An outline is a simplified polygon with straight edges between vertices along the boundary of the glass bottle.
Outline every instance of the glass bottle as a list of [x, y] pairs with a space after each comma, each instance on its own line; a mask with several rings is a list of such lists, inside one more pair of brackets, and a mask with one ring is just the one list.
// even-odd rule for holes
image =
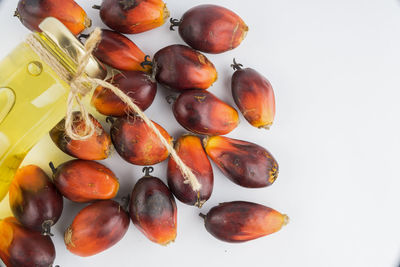
[[[0, 202], [8, 192], [9, 185], [25, 156], [34, 145], [65, 116], [66, 108], [66, 101], [70, 88], [68, 84], [60, 78], [54, 70], [40, 58], [26, 42], [20, 44], [0, 62]], [[48, 50], [72, 75], [76, 72], [76, 61], [84, 52], [84, 47], [63, 24], [54, 18], [46, 18], [39, 27], [43, 31], [34, 33], [34, 37], [39, 41], [43, 48]], [[91, 77], [102, 78], [106, 76], [106, 69], [92, 57], [85, 70], [86, 75]]]

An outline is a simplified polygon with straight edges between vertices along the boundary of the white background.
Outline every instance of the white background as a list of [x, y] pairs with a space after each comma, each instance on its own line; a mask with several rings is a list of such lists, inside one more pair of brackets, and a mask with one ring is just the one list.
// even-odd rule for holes
[[[400, 160], [400, 106], [400, 0], [274, 0], [259, 1], [219, 0], [219, 4], [230, 8], [238, 13], [250, 27], [250, 32], [240, 47], [228, 53], [208, 56], [219, 70], [219, 81], [209, 90], [229, 103], [234, 104], [230, 93], [231, 61], [234, 56], [246, 66], [252, 67], [265, 75], [274, 86], [277, 103], [276, 122], [270, 131], [258, 130], [250, 126], [241, 116], [241, 125], [228, 136], [258, 143], [271, 151], [280, 164], [280, 175], [275, 184], [268, 188], [254, 190], [242, 188], [232, 183], [215, 168], [215, 187], [212, 197], [201, 210], [206, 213], [212, 206], [224, 201], [245, 200], [262, 203], [291, 216], [291, 223], [276, 234], [243, 244], [231, 244], [220, 242], [207, 233], [195, 208], [178, 203], [178, 236], [175, 243], [165, 248], [150, 242], [131, 224], [128, 233], [117, 245], [103, 253], [89, 258], [79, 258], [66, 250], [62, 241], [62, 233], [82, 206], [68, 202], [61, 220], [54, 229], [57, 252], [56, 263], [64, 267], [87, 266], [99, 267], [104, 266], [192, 266], [304, 266], [308, 267], [335, 266], [398, 266], [400, 259], [400, 226], [399, 203], [400, 177], [398, 168]], [[12, 15], [18, 1], [14, 0], [0, 0], [0, 58], [4, 56], [29, 33]], [[151, 55], [164, 46], [182, 42], [177, 32], [169, 32], [169, 24], [149, 32], [130, 36], [141, 49]], [[163, 98], [169, 93], [160, 86], [156, 101], [146, 113], [163, 126], [176, 138], [185, 131], [175, 121], [169, 106]], [[121, 196], [131, 191], [133, 185], [142, 175], [139, 167], [130, 166], [115, 155], [104, 163], [111, 168], [122, 181]], [[36, 163], [49, 171], [46, 162], [61, 154], [46, 137], [27, 158], [26, 163]], [[208, 0], [167, 0], [172, 17], [178, 18], [189, 8]], [[97, 13], [89, 7], [101, 1], [79, 0], [96, 25], [104, 27]], [[166, 162], [157, 165], [155, 175], [165, 180], [166, 166]]]

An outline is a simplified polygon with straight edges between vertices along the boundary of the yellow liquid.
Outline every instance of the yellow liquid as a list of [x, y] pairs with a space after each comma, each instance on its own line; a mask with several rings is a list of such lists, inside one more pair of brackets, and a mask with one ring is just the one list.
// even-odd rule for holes
[[[0, 201], [4, 198], [8, 191], [9, 185], [22, 161], [31, 148], [45, 135], [64, 117], [66, 109], [65, 105], [69, 90], [69, 86], [59, 78], [57, 74], [36, 55], [27, 44], [22, 43], [4, 59], [0, 63]], [[0, 204], [0, 215], [7, 213], [6, 206], [3, 200]], [[15, 101], [10, 95], [15, 94]]]
[[[55, 145], [48, 134], [45, 134], [42, 138], [29, 152], [22, 163], [21, 166], [33, 164], [42, 168], [51, 178], [51, 170], [49, 167], [49, 162], [54, 162], [55, 166], [59, 166], [62, 163], [67, 161], [71, 159], [68, 155], [59, 150]], [[0, 203], [0, 219], [12, 216], [12, 213], [9, 207], [9, 200], [7, 195]]]

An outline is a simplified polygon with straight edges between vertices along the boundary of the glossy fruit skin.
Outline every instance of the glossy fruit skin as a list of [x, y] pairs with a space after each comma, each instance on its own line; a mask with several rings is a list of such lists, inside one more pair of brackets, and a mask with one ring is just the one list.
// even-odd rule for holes
[[225, 52], [233, 49], [240, 45], [248, 31], [248, 27], [240, 17], [230, 10], [220, 6], [214, 5], [199, 5], [187, 11], [182, 18], [179, 27], [179, 33], [183, 40], [190, 46], [195, 49], [203, 52], [216, 54]]
[[250, 124], [258, 128], [264, 128], [268, 129], [273, 123], [275, 115], [275, 98], [273, 89], [269, 81], [263, 76], [255, 70], [250, 68], [236, 70], [232, 77], [231, 85], [233, 98], [236, 104], [243, 115]]
[[[169, 155], [168, 151], [155, 134], [145, 123], [140, 117], [135, 117], [123, 118], [121, 117], [114, 121], [110, 131], [112, 141], [116, 150], [121, 157], [128, 162], [135, 165], [140, 165], [144, 166], [149, 165], [154, 165], [167, 159]], [[168, 133], [168, 132], [155, 122], [153, 122], [154, 124], [165, 138], [165, 139], [172, 143], [172, 138]]]
[[29, 165], [18, 169], [9, 189], [9, 197], [10, 207], [16, 219], [23, 225], [31, 230], [42, 232], [48, 230], [46, 227], [50, 227], [56, 223], [60, 217], [63, 209], [63, 200], [62, 196], [44, 171], [36, 165]]
[[104, 29], [102, 31], [101, 40], [96, 48], [92, 54], [102, 62], [110, 66], [119, 70], [126, 71], [145, 71], [147, 72], [151, 70], [151, 66], [145, 66], [144, 68], [140, 65], [144, 60], [146, 55], [144, 53], [137, 45], [128, 38], [118, 32]]
[[113, 172], [105, 166], [95, 161], [79, 160], [72, 160], [64, 163], [54, 170], [53, 179], [54, 184], [62, 194], [64, 196], [70, 200], [76, 202], [88, 202], [96, 200], [101, 200], [112, 199], [117, 195], [119, 188], [119, 181]]
[[30, 230], [24, 227], [13, 217], [9, 217], [4, 219], [0, 220], [0, 257], [1, 259], [7, 267], [50, 267], [54, 262], [56, 254], [54, 245], [50, 237], [42, 235], [38, 232]]
[[[50, 132], [50, 136], [53, 141], [60, 150], [69, 155], [76, 158], [87, 160], [102, 160], [107, 158], [111, 154], [112, 148], [112, 144], [111, 139], [108, 133], [104, 130], [102, 126], [94, 117], [90, 115], [92, 121], [96, 127], [95, 133], [89, 139], [83, 140], [72, 140], [67, 135], [65, 129], [65, 119], [61, 120]], [[85, 129], [85, 125], [82, 119], [80, 112], [73, 112], [74, 124], [74, 129], [81, 130]]]
[[[153, 102], [157, 91], [157, 83], [152, 77], [145, 73], [140, 71], [128, 71], [117, 74], [109, 82], [115, 85], [131, 98], [134, 103], [143, 111], [147, 109]], [[130, 113], [127, 105], [117, 96], [110, 90], [100, 86], [96, 88], [92, 98], [92, 104], [97, 110], [100, 113], [107, 116], [124, 116]]]
[[68, 250], [73, 254], [84, 257], [95, 255], [111, 247], [123, 238], [127, 231], [129, 226], [129, 216], [119, 204], [112, 200], [103, 200], [91, 204], [80, 211], [74, 219], [71, 225], [66, 230], [64, 236], [64, 241]]
[[190, 89], [208, 89], [217, 79], [218, 75], [214, 65], [201, 53], [187, 46], [181, 45], [171, 45], [160, 50], [154, 55], [153, 62], [153, 75], [159, 83], [168, 88], [181, 92]]
[[186, 204], [196, 206], [200, 208], [210, 197], [212, 193], [214, 180], [212, 166], [203, 148], [200, 138], [193, 135], [183, 135], [175, 142], [175, 149], [177, 153], [184, 162], [192, 171], [202, 186], [199, 192], [193, 191], [190, 185], [186, 183], [184, 178], [182, 175], [180, 170], [175, 161], [171, 158], [169, 159], [167, 172], [168, 186], [177, 199]]
[[278, 176], [279, 168], [277, 161], [274, 158], [266, 149], [253, 143], [220, 136], [213, 136], [204, 140], [204, 146], [207, 154], [228, 178], [235, 183], [241, 186], [251, 188], [259, 188], [269, 186], [274, 183]]
[[164, 24], [169, 17], [170, 14], [165, 3], [161, 0], [103, 0], [100, 10], [100, 17], [105, 24], [112, 29], [119, 32], [129, 34], [134, 34], [144, 32], [158, 27]]
[[203, 90], [191, 90], [183, 93], [179, 96], [173, 105], [173, 112], [176, 119], [185, 129], [198, 134], [209, 135], [223, 135], [229, 133], [239, 125], [239, 118], [238, 113], [234, 108], [222, 101], [210, 92]]
[[218, 204], [220, 205], [212, 208], [205, 217], [205, 226], [208, 232], [218, 239], [227, 242], [235, 243], [244, 242], [268, 235], [278, 231], [285, 225], [288, 223], [289, 219], [286, 215], [282, 214], [275, 210], [259, 204], [242, 201], [235, 201]]
[[173, 196], [166, 185], [158, 178], [149, 176], [141, 178], [136, 184], [132, 192], [129, 210], [132, 222], [149, 240], [162, 245], [166, 245], [175, 240], [177, 233], [177, 207]]
[[91, 21], [84, 10], [73, 0], [65, 0], [61, 1], [57, 0], [19, 0], [17, 9], [15, 15], [19, 18], [23, 25], [32, 31], [41, 32], [38, 26], [46, 17], [54, 17], [63, 23], [74, 35], [78, 35], [82, 31], [91, 26]]

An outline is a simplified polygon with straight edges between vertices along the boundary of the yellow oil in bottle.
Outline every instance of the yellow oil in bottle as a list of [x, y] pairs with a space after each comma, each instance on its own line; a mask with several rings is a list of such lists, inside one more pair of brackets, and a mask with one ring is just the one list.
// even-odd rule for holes
[[[31, 148], [44, 136], [64, 117], [66, 110], [66, 102], [70, 89], [69, 85], [47, 64], [32, 49], [27, 43], [21, 43], [7, 57], [0, 61], [0, 219], [9, 214], [8, 200], [4, 198], [8, 191], [9, 186], [18, 168]], [[35, 33], [33, 37], [35, 41], [34, 49], [43, 55], [45, 50], [52, 55], [51, 60], [45, 56], [46, 62], [59, 63], [72, 76], [76, 73], [78, 60], [85, 52], [84, 47], [66, 27], [57, 19], [49, 17], [43, 20], [39, 27], [43, 32]], [[91, 56], [84, 71], [89, 77], [104, 78], [107, 73], [106, 69]], [[42, 49], [37, 50], [36, 44]]]
[[[16, 170], [19, 166], [30, 149], [55, 125], [60, 121], [65, 114], [65, 104], [69, 90], [69, 86], [59, 78], [59, 76], [35, 54], [27, 44], [23, 43], [17, 47], [4, 59], [0, 63], [0, 200], [2, 200], [7, 193], [9, 185], [14, 176]], [[8, 205], [2, 202], [0, 205], [0, 215], [7, 213]]]

